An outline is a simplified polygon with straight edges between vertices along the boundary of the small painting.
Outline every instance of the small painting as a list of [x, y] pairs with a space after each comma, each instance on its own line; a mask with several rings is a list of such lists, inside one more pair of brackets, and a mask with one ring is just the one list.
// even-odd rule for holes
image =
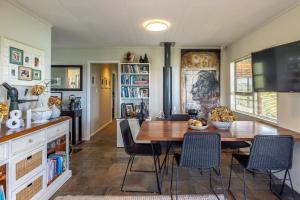
[[26, 66], [31, 67], [32, 65], [32, 57], [28, 54], [25, 52], [24, 55], [24, 66]]
[[9, 66], [9, 78], [12, 79], [18, 79], [18, 70], [16, 66]]
[[96, 78], [95, 74], [91, 74], [91, 87], [95, 87], [96, 82]]
[[140, 97], [143, 98], [148, 98], [149, 96], [149, 89], [147, 88], [141, 88], [140, 91]]
[[34, 65], [32, 66], [36, 67], [40, 67], [41, 63], [41, 59], [40, 56], [36, 56], [36, 54], [33, 59], [33, 63]]
[[125, 106], [125, 112], [127, 117], [132, 116], [134, 113], [134, 107], [133, 103], [126, 103]]
[[10, 62], [11, 64], [22, 65], [23, 65], [23, 54], [24, 54], [23, 50], [12, 47], [10, 47], [10, 57], [9, 55]]
[[31, 81], [32, 79], [32, 68], [21, 66], [19, 66], [18, 71], [18, 79], [21, 80]]
[[140, 112], [140, 105], [135, 105], [135, 112], [136, 114]]
[[36, 80], [41, 80], [42, 76], [41, 78], [41, 70], [39, 70], [33, 69], [33, 78], [31, 79]]

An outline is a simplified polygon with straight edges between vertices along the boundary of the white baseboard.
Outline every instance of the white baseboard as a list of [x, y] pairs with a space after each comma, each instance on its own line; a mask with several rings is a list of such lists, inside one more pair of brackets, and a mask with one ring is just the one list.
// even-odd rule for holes
[[90, 136], [92, 137], [94, 135], [98, 132], [105, 128], [107, 126], [111, 123], [112, 123], [112, 120], [110, 120], [110, 121], [106, 123], [100, 127], [95, 131], [93, 133], [92, 132]]

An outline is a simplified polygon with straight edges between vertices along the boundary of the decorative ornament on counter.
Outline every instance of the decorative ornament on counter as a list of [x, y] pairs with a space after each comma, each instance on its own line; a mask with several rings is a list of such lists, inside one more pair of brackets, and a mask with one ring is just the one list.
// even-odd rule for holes
[[1, 126], [3, 118], [8, 115], [9, 111], [8, 105], [6, 103], [0, 102], [0, 128], [1, 130]]
[[34, 120], [33, 123], [46, 123], [50, 119], [52, 112], [49, 108], [47, 104], [48, 104], [47, 99], [48, 101], [47, 95], [46, 93], [48, 92], [47, 89], [51, 82], [52, 81], [47, 82], [45, 81], [32, 87], [31, 92], [32, 95], [37, 96], [38, 96], [39, 101], [38, 102], [37, 108], [33, 109], [32, 110], [32, 119]]
[[21, 119], [22, 115], [22, 114], [21, 110], [15, 110], [11, 111], [9, 115], [10, 117], [6, 122], [6, 126], [10, 129], [16, 129], [20, 128], [23, 124], [22, 117]]
[[132, 63], [134, 62], [135, 55], [133, 54], [135, 53], [133, 53], [129, 51], [128, 51], [125, 56], [124, 58], [125, 62]]
[[48, 101], [48, 105], [50, 108], [52, 112], [51, 117], [52, 118], [56, 118], [60, 116], [61, 112], [61, 110], [57, 107], [62, 105], [62, 101], [59, 97], [55, 96], [50, 96], [52, 97], [49, 97]]

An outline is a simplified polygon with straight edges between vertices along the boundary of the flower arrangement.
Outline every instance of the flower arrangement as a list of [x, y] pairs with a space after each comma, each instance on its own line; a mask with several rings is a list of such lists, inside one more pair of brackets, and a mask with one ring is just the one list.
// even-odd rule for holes
[[227, 122], [231, 122], [237, 120], [237, 117], [235, 113], [231, 111], [228, 107], [222, 106], [221, 106], [214, 108], [211, 112], [211, 119], [212, 121]]
[[60, 98], [56, 96], [51, 96], [50, 98], [49, 96], [48, 102], [48, 106], [51, 107], [55, 105], [55, 106], [59, 106], [62, 105], [63, 102], [62, 102], [61, 98]]
[[9, 112], [9, 108], [7, 104], [2, 102], [0, 102], [0, 125], [1, 127], [1, 123], [5, 115], [6, 116], [7, 116]]
[[31, 90], [31, 94], [35, 96], [39, 96], [45, 92], [45, 86], [43, 85], [34, 85]]

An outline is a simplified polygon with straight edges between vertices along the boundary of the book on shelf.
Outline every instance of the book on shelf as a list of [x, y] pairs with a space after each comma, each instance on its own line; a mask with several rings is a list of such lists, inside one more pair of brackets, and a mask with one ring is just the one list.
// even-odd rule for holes
[[145, 85], [149, 84], [149, 77], [145, 77], [136, 75], [132, 75], [122, 74], [121, 77], [121, 84], [124, 85]]
[[137, 73], [137, 74], [141, 73], [141, 74], [145, 73], [149, 73], [149, 65], [147, 64], [122, 64], [121, 69], [121, 73]]
[[5, 200], [5, 193], [4, 186], [2, 185], [0, 185], [0, 200]]
[[149, 88], [130, 87], [126, 86], [122, 86], [121, 91], [121, 97], [124, 98], [149, 98]]
[[66, 153], [64, 152], [56, 152], [56, 153], [48, 155], [47, 162], [47, 181], [48, 183], [55, 179], [58, 176], [63, 173], [63, 172], [67, 167], [67, 160]]

